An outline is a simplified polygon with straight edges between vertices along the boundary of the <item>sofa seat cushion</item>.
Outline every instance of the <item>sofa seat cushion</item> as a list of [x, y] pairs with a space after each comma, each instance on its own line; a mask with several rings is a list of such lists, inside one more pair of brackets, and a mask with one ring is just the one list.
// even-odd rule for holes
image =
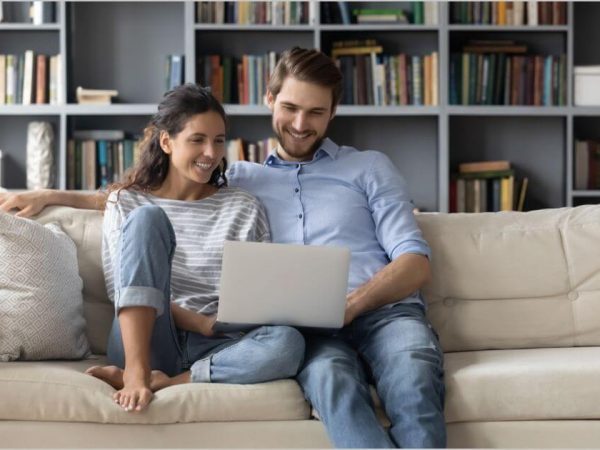
[[123, 424], [152, 424], [189, 423], [205, 421], [303, 420], [309, 418], [310, 410], [297, 383], [291, 380], [283, 380], [253, 385], [206, 384], [202, 383], [173, 386], [157, 392], [148, 409], [141, 413], [130, 413], [124, 411], [113, 402], [112, 394], [116, 391], [104, 382], [83, 373], [87, 367], [106, 363], [102, 356], [97, 358], [80, 361], [13, 362], [0, 364], [0, 420], [59, 421], [89, 422]]
[[450, 353], [445, 355], [445, 363], [447, 392], [446, 403], [446, 422], [536, 420], [581, 419], [600, 419], [600, 409], [597, 404], [600, 397], [600, 347], [575, 347], [571, 348], [559, 348], [481, 351]]

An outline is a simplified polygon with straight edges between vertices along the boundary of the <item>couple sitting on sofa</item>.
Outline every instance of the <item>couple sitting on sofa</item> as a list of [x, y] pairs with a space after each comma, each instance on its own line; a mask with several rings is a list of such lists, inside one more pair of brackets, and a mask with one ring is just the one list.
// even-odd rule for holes
[[[443, 356], [438, 340], [427, 320], [419, 289], [429, 277], [429, 248], [417, 226], [404, 181], [384, 154], [337, 145], [324, 136], [341, 96], [342, 76], [335, 64], [319, 51], [295, 48], [284, 53], [268, 83], [268, 101], [279, 146], [263, 165], [235, 163], [225, 177], [225, 112], [209, 91], [188, 83], [167, 93], [145, 132], [140, 159], [124, 182], [111, 188], [108, 195], [45, 191], [6, 195], [0, 201], [2, 210], [20, 209], [19, 216], [34, 215], [48, 204], [65, 204], [78, 207], [105, 208], [103, 231], [103, 263], [108, 292], [115, 304], [116, 316], [109, 341], [108, 356], [111, 366], [90, 368], [88, 372], [117, 388], [114, 401], [124, 409], [138, 411], [149, 405], [154, 391], [177, 383], [198, 382], [253, 383], [296, 376], [305, 394], [319, 414], [334, 445], [341, 447], [445, 447], [446, 441], [444, 414]], [[350, 247], [352, 258], [344, 328], [329, 336], [305, 334], [286, 326], [261, 326], [244, 335], [213, 335], [212, 326], [217, 308], [221, 253], [224, 239], [265, 241]], [[388, 433], [376, 417], [367, 383], [374, 383], [392, 425]]]

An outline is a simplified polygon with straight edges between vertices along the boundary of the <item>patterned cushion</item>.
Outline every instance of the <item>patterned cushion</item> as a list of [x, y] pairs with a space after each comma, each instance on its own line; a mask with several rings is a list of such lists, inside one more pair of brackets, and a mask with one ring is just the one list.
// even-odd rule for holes
[[82, 313], [82, 281], [79, 276], [75, 243], [55, 224], [42, 225], [30, 220], [15, 217], [4, 213], [0, 213], [0, 361], [55, 359], [75, 359], [85, 357], [90, 351], [84, 331], [85, 323]]

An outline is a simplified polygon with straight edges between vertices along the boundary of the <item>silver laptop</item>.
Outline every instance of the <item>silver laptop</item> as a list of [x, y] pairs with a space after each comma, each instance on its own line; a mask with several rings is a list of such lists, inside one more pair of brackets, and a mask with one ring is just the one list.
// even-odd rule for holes
[[230, 241], [226, 241], [224, 247], [218, 312], [214, 330], [219, 331], [231, 331], [247, 329], [261, 325], [286, 325], [324, 329], [334, 329], [343, 327], [351, 252], [348, 248]]

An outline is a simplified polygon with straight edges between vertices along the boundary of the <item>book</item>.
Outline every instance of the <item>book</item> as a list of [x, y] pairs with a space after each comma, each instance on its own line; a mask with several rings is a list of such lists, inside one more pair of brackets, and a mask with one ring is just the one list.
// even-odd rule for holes
[[16, 55], [8, 54], [6, 57], [6, 104], [16, 104], [16, 99], [15, 95], [16, 93]]
[[77, 102], [80, 104], [110, 104], [113, 97], [118, 96], [118, 90], [92, 89], [85, 89], [81, 87], [77, 87], [76, 92]]
[[58, 66], [59, 56], [55, 55], [50, 57], [49, 66], [49, 103], [55, 105], [53, 104], [58, 104], [58, 89], [59, 81]]
[[355, 15], [357, 24], [375, 24], [404, 23], [408, 23], [407, 19], [403, 16], [399, 16], [392, 14], [381, 14], [377, 15], [373, 14], [364, 15]]
[[349, 6], [347, 1], [337, 1], [337, 6], [338, 6], [341, 18], [341, 23], [347, 25], [351, 23], [351, 16]]
[[183, 83], [184, 65], [184, 56], [178, 54], [168, 55], [168, 71], [167, 90], [171, 90], [176, 87]]
[[504, 171], [510, 169], [510, 162], [505, 160], [501, 160], [497, 161], [487, 161], [475, 162], [463, 163], [459, 164], [459, 171], [461, 174], [477, 172]]
[[522, 54], [526, 53], [528, 49], [526, 45], [519, 45], [515, 44], [511, 45], [501, 45], [503, 44], [495, 45], [493, 44], [481, 45], [468, 44], [463, 47], [463, 52], [472, 53], [505, 53]]
[[374, 54], [383, 53], [383, 47], [379, 45], [374, 46], [366, 46], [348, 47], [344, 47], [332, 48], [331, 53], [331, 57], [334, 59], [340, 56], [351, 55], [358, 55], [376, 53]]
[[424, 24], [424, 10], [423, 1], [419, 0], [411, 2], [412, 6], [412, 23], [415, 24]]
[[32, 96], [34, 92], [33, 81], [34, 83], [34, 54], [32, 50], [26, 50], [24, 56], [24, 64], [23, 69], [22, 104], [25, 105], [30, 105], [32, 102]]
[[514, 177], [512, 176], [501, 179], [501, 190], [500, 197], [501, 195], [500, 204], [501, 202], [500, 209], [502, 211], [513, 211], [513, 199]]
[[524, 206], [526, 193], [528, 186], [529, 181], [528, 177], [525, 177], [521, 182], [517, 201], [516, 210], [517, 211], [522, 211], [524, 210]]
[[354, 9], [353, 14], [356, 19], [356, 22], [360, 24], [373, 23], [409, 23], [402, 9], [394, 8], [363, 8], [361, 9]]
[[15, 81], [16, 85], [15, 92], [15, 104], [23, 104], [23, 93], [24, 71], [24, 67], [25, 55], [21, 54], [16, 56], [16, 69], [15, 74], [16, 78]]
[[96, 141], [103, 140], [107, 141], [118, 140], [123, 140], [125, 137], [125, 132], [122, 130], [103, 130], [97, 129], [95, 130], [77, 130], [73, 131], [73, 138], [77, 140], [92, 140]]
[[6, 55], [0, 54], [0, 104], [6, 104]]
[[48, 89], [48, 58], [46, 55], [38, 54], [36, 58], [36, 66], [35, 89], [35, 104], [44, 104], [48, 102], [48, 97], [47, 93]]
[[507, 170], [497, 170], [464, 173], [460, 173], [456, 176], [459, 178], [468, 179], [485, 179], [500, 178], [504, 178], [514, 176], [514, 172], [511, 168]]
[[584, 190], [588, 188], [589, 166], [589, 161], [588, 142], [577, 140], [575, 143], [575, 164], [574, 162], [575, 170], [574, 188], [577, 190]]

